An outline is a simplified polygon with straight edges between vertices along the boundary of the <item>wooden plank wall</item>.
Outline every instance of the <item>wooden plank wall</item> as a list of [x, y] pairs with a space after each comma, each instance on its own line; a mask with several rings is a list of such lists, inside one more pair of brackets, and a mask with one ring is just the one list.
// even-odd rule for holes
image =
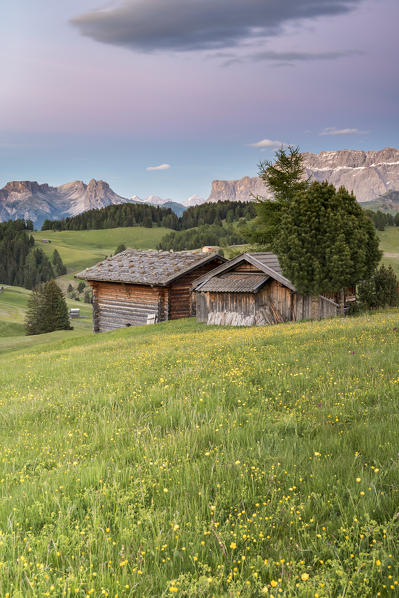
[[147, 286], [135, 285], [131, 285], [116, 283], [95, 282], [91, 284], [93, 291], [94, 332], [101, 332], [107, 331], [122, 327], [146, 324], [148, 315], [156, 314], [159, 321], [165, 313], [165, 304], [164, 289], [157, 287], [152, 288]]
[[255, 314], [255, 296], [251, 293], [209, 293], [209, 311], [214, 312], [235, 312], [246, 316]]
[[196, 316], [198, 321], [201, 322], [207, 323], [208, 315], [207, 299], [208, 293], [202, 292], [194, 292], [195, 297], [196, 301]]
[[196, 295], [197, 320], [203, 322], [211, 324], [246, 326], [255, 324], [255, 295], [251, 293], [230, 293], [198, 292]]
[[282, 322], [324, 318], [337, 315], [337, 307], [335, 303], [323, 297], [304, 296], [293, 292], [276, 281], [267, 282], [263, 289], [256, 294], [246, 293], [228, 293], [196, 292], [196, 300], [197, 318], [200, 322], [239, 325], [265, 325]]
[[336, 316], [338, 315], [339, 307], [335, 302], [322, 296], [319, 298], [319, 302], [318, 309], [319, 313], [318, 317], [321, 319]]
[[244, 262], [239, 264], [231, 271], [238, 272], [247, 272], [264, 273], [261, 270], [252, 264], [247, 262]]
[[215, 257], [215, 259], [187, 274], [178, 279], [170, 285], [170, 300], [169, 315], [170, 319], [175, 319], [189, 317], [195, 314], [195, 304], [192, 300], [192, 284], [196, 279], [209, 272], [221, 264], [222, 260], [218, 257]]
[[271, 306], [272, 313], [275, 312], [274, 317], [276, 321], [290, 321], [292, 318], [292, 295], [290, 290], [274, 280], [269, 280], [258, 294], [257, 299], [257, 307], [267, 306]]

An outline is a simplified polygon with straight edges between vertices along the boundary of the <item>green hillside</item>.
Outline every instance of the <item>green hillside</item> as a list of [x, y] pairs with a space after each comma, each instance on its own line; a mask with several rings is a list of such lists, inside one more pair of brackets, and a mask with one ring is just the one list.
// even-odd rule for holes
[[67, 299], [67, 304], [69, 308], [80, 308], [83, 318], [72, 321], [74, 331], [61, 331], [53, 333], [26, 337], [23, 324], [25, 316], [30, 291], [19, 287], [13, 287], [7, 286], [0, 294], [0, 353], [8, 352], [15, 349], [29, 348], [38, 345], [48, 344], [60, 339], [92, 334], [92, 305]]
[[388, 227], [383, 231], [377, 231], [378, 236], [380, 240], [380, 248], [384, 251], [384, 256], [382, 261], [387, 265], [391, 265], [395, 271], [396, 274], [399, 278], [399, 227]]
[[[123, 243], [127, 247], [142, 249], [154, 249], [160, 240], [170, 230], [162, 228], [129, 227], [131, 228], [121, 228], [81, 231], [64, 231], [58, 232], [48, 231], [34, 232], [33, 234], [38, 246], [42, 248], [47, 255], [51, 255], [56, 248], [59, 252], [61, 257], [69, 272], [76, 272], [96, 263], [114, 252], [118, 245]], [[52, 241], [44, 244], [43, 239]]]
[[0, 595], [15, 598], [34, 596], [246, 597], [277, 596], [304, 597], [372, 597], [391, 595], [399, 581], [399, 525], [397, 516], [399, 495], [398, 416], [399, 310], [393, 310], [369, 316], [246, 329], [208, 327], [186, 320], [78, 338], [63, 332], [63, 341], [0, 355], [1, 380], [0, 395]]
[[364, 202], [361, 204], [364, 209], [379, 210], [390, 213], [395, 214], [399, 211], [399, 191], [391, 191], [386, 193], [372, 201]]

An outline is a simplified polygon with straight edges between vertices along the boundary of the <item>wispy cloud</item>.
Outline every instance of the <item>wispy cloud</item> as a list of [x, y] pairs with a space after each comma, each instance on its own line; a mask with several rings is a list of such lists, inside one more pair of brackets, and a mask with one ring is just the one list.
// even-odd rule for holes
[[350, 128], [338, 129], [334, 127], [327, 127], [319, 134], [323, 136], [328, 135], [334, 136], [347, 135], [359, 135], [366, 134], [369, 132], [364, 130], [360, 130], [356, 128]]
[[157, 166], [149, 166], [145, 169], [148, 171], [163, 171], [167, 170], [171, 168], [171, 165], [166, 163], [164, 163]]
[[280, 33], [285, 24], [331, 15], [347, 13], [366, 0], [267, 0], [191, 0], [120, 0], [105, 10], [101, 9], [90, 11], [74, 18], [71, 23], [79, 29], [81, 34], [100, 42], [146, 52], [161, 50], [183, 51], [200, 50], [217, 50], [236, 47], [247, 41], [274, 36]]
[[251, 147], [263, 149], [265, 149], [269, 148], [274, 149], [282, 147], [287, 145], [287, 144], [281, 141], [266, 139], [264, 139], [254, 143], [248, 144]]
[[[361, 54], [361, 52], [354, 50], [348, 50], [346, 51], [314, 52], [291, 51], [285, 52], [269, 51], [265, 51], [253, 53], [242, 56], [227, 56], [223, 66], [229, 66], [236, 64], [250, 62], [259, 62], [266, 61], [274, 63], [277, 66], [291, 66], [295, 63], [300, 62], [325, 61], [338, 59]], [[220, 53], [219, 57], [223, 57]]]

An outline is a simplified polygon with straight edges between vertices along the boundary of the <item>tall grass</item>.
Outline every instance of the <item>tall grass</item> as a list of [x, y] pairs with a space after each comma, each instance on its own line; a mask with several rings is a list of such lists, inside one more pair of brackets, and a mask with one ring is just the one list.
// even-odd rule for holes
[[398, 391], [399, 387], [399, 312], [395, 310], [370, 316], [251, 329], [212, 328], [186, 320], [54, 343], [29, 352], [0, 356], [0, 596], [16, 598], [31, 596], [141, 596], [234, 597], [238, 596], [369, 597], [393, 595], [398, 587], [399, 467]]

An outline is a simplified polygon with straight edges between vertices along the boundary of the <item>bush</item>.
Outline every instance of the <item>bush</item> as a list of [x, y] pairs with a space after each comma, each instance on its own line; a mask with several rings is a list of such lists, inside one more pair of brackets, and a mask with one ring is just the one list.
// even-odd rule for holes
[[383, 264], [376, 272], [374, 277], [375, 283], [377, 302], [379, 306], [397, 306], [399, 303], [399, 282], [391, 265], [387, 267]]
[[126, 247], [123, 243], [119, 245], [118, 246], [115, 251], [114, 255], [116, 255], [126, 250]]
[[360, 305], [363, 309], [375, 309], [380, 307], [395, 306], [399, 305], [399, 282], [391, 266], [382, 265], [374, 273], [371, 278], [361, 282], [358, 286], [357, 298]]

